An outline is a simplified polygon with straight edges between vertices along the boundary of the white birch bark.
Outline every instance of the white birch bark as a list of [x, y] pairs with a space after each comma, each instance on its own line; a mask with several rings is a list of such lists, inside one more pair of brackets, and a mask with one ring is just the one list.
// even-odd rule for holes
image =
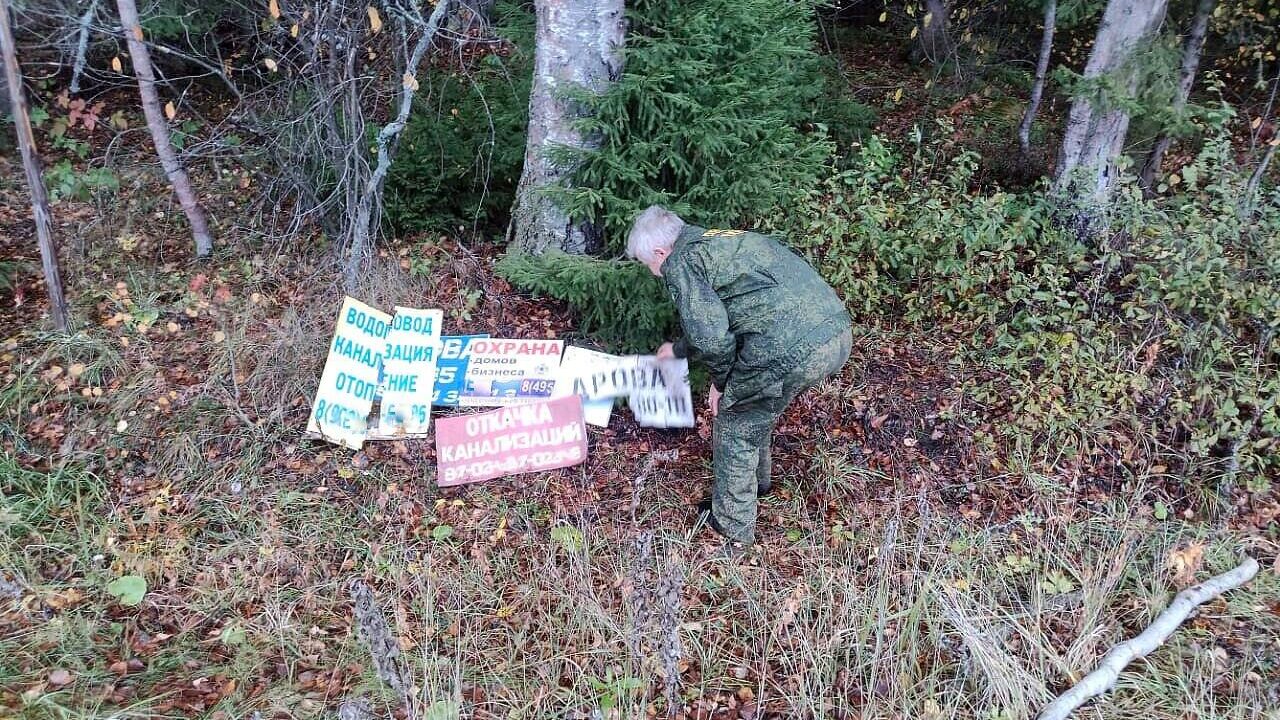
[[73, 71], [69, 89], [69, 93], [74, 96], [80, 92], [80, 85], [87, 59], [87, 52], [92, 22], [97, 12], [100, 0], [90, 0], [89, 6], [81, 17], [78, 24], [78, 37], [76, 54], [74, 60]]
[[1056, 25], [1056, 14], [1057, 4], [1056, 0], [1045, 0], [1044, 25], [1034, 81], [1029, 101], [1018, 131], [1019, 146], [1024, 157], [1030, 154], [1030, 132], [1041, 102], [1051, 56]]
[[[1117, 98], [1103, 98], [1098, 90], [1090, 90], [1079, 95], [1072, 104], [1059, 155], [1053, 190], [1065, 207], [1064, 220], [1083, 236], [1092, 236], [1105, 225], [1105, 212], [1116, 176], [1130, 120], [1128, 112], [1116, 103]], [[1134, 51], [1153, 36], [1163, 20], [1168, 0], [1109, 0], [1083, 75], [1085, 83], [1100, 82], [1108, 76], [1114, 81], [1111, 86], [1131, 97], [1136, 92], [1140, 74], [1134, 60]]]
[[1114, 646], [1103, 659], [1097, 668], [1056, 699], [1038, 716], [1038, 720], [1064, 720], [1088, 700], [1101, 694], [1113, 687], [1121, 671], [1134, 660], [1144, 657], [1162, 645], [1192, 613], [1196, 608], [1230, 590], [1240, 587], [1251, 580], [1259, 570], [1258, 561], [1248, 557], [1242, 564], [1230, 571], [1179, 593], [1168, 607], [1138, 636]]
[[[1175, 115], [1181, 112], [1187, 104], [1196, 76], [1202, 55], [1210, 20], [1218, 0], [1199, 0], [1191, 28], [1184, 44], [1181, 62], [1178, 87], [1173, 102], [1172, 109]], [[1155, 178], [1159, 173], [1163, 158], [1172, 142], [1172, 138], [1167, 131], [1162, 131], [1154, 143], [1140, 174], [1140, 183], [1145, 194], [1151, 195]]]
[[198, 257], [206, 257], [212, 252], [212, 238], [204, 212], [197, 199], [189, 178], [172, 145], [167, 122], [163, 114], [155, 86], [155, 78], [148, 50], [143, 40], [143, 34], [138, 17], [135, 0], [116, 0], [133, 67], [138, 83], [142, 106], [149, 130], [160, 161], [191, 227]]
[[572, 253], [585, 253], [600, 246], [600, 232], [589, 223], [569, 217], [545, 192], [564, 185], [575, 169], [572, 163], [558, 162], [551, 157], [552, 149], [559, 147], [587, 150], [597, 146], [598, 140], [584, 136], [573, 126], [584, 110], [566, 95], [570, 89], [583, 89], [600, 94], [621, 73], [625, 25], [623, 0], [536, 0], [537, 27], [534, 76], [530, 99], [528, 135], [523, 172], [519, 183], [508, 235], [514, 249], [538, 254], [552, 247]]
[[41, 253], [43, 275], [49, 298], [51, 318], [58, 331], [66, 331], [68, 324], [67, 306], [62, 286], [57, 250], [52, 237], [51, 213], [43, 180], [40, 162], [32, 131], [10, 23], [10, 0], [0, 0], [0, 53], [3, 57], [4, 76], [24, 170], [30, 191], [38, 245]]

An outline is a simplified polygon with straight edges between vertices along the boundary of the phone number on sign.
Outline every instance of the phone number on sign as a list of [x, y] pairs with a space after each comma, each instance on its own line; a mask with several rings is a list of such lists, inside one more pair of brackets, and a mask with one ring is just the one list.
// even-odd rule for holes
[[583, 459], [581, 447], [576, 446], [554, 450], [535, 452], [499, 460], [482, 460], [444, 469], [444, 483], [474, 478], [484, 478], [533, 471], [575, 463]]

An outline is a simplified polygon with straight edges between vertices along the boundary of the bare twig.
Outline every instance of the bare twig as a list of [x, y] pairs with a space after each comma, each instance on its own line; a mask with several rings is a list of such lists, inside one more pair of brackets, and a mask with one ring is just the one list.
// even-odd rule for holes
[[1252, 557], [1232, 570], [1179, 593], [1171, 604], [1138, 636], [1113, 647], [1103, 659], [1098, 668], [1052, 702], [1039, 716], [1039, 720], [1064, 720], [1088, 700], [1101, 694], [1113, 687], [1121, 671], [1132, 661], [1146, 656], [1164, 643], [1192, 613], [1196, 608], [1230, 590], [1238, 588], [1250, 581], [1258, 573], [1259, 565]]

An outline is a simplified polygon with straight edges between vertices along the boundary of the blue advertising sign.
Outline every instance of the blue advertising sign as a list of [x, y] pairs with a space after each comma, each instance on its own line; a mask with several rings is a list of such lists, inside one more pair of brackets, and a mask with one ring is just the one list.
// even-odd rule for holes
[[433, 397], [433, 405], [443, 407], [453, 407], [459, 405], [459, 397], [465, 388], [465, 380], [471, 353], [471, 343], [475, 340], [489, 338], [488, 333], [462, 336], [450, 336], [442, 337], [442, 346], [436, 367], [436, 379]]

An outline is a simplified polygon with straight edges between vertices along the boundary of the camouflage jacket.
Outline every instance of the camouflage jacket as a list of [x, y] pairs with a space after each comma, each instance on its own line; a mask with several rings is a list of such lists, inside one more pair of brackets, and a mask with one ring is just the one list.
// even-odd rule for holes
[[779, 379], [808, 356], [812, 350], [852, 325], [842, 300], [808, 263], [770, 236], [735, 230], [710, 230], [686, 224], [660, 270], [678, 311], [684, 336], [674, 343], [675, 355], [703, 362], [709, 369], [715, 386], [742, 399], [760, 385]]

